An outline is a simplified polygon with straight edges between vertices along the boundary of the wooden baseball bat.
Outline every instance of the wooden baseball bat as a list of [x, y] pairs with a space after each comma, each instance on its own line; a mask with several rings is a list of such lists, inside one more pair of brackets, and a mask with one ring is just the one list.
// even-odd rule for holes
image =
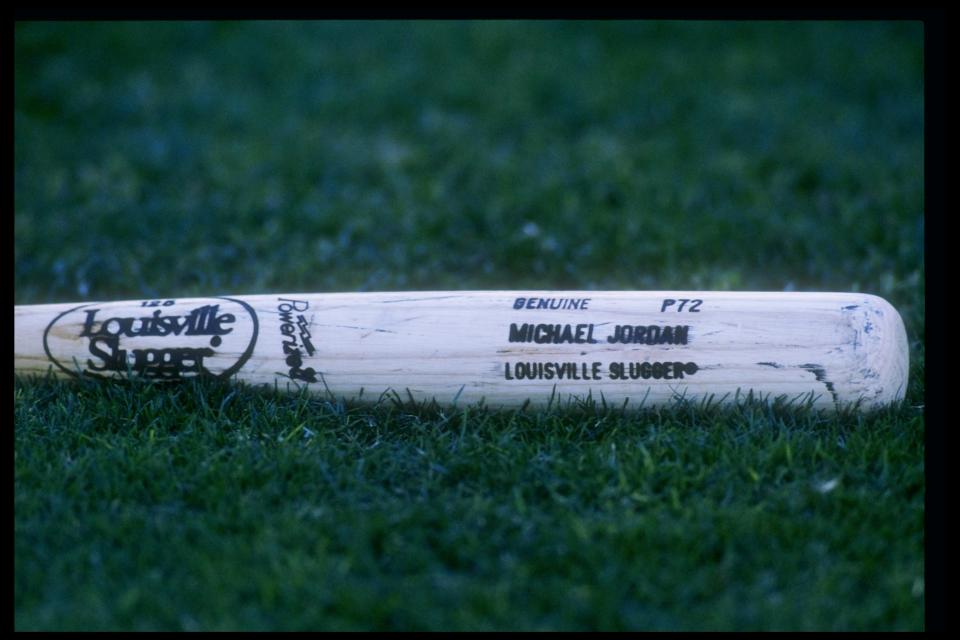
[[855, 405], [868, 410], [902, 400], [908, 380], [908, 347], [903, 323], [897, 311], [881, 297], [859, 293], [656, 291], [438, 291], [432, 292], [287, 294], [15, 306], [15, 373], [122, 378], [130, 375], [163, 380], [210, 376], [292, 389], [302, 387], [338, 398], [376, 400], [386, 393], [448, 405], [484, 401], [489, 407], [511, 407], [588, 397], [614, 405], [651, 406], [683, 399], [729, 403], [747, 396], [803, 402], [826, 408]]

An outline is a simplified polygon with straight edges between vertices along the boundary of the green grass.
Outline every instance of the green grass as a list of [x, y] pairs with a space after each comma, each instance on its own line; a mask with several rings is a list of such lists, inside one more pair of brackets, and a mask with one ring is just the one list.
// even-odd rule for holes
[[638, 413], [584, 404], [535, 413], [388, 404], [374, 406], [203, 382], [178, 385], [68, 383], [14, 378], [15, 628], [24, 629], [923, 629], [924, 362], [922, 26], [917, 23], [527, 22], [465, 23], [264, 23], [19, 23], [15, 32], [15, 303], [267, 292], [495, 288], [860, 290], [887, 297], [904, 316], [911, 348], [911, 377], [905, 406], [870, 415], [814, 413], [801, 407], [746, 405], [725, 409], [682, 405]]
[[627, 415], [586, 405], [552, 411], [503, 413], [404, 406], [353, 407], [304, 397], [282, 397], [219, 385], [106, 387], [16, 386], [16, 625], [25, 628], [418, 628], [621, 629], [644, 628], [915, 628], [923, 514], [922, 421], [914, 410], [837, 417], [751, 405], [729, 410], [687, 408]]

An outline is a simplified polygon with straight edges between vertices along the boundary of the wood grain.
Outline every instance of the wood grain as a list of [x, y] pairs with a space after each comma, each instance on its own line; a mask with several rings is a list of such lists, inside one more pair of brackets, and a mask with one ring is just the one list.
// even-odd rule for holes
[[681, 397], [729, 402], [750, 393], [800, 402], [811, 396], [818, 407], [838, 407], [857, 403], [867, 410], [903, 399], [908, 377], [908, 349], [903, 323], [897, 311], [881, 297], [858, 293], [653, 291], [443, 291], [437, 292], [284, 294], [162, 300], [15, 306], [15, 374], [92, 375], [111, 379], [131, 375], [174, 380], [202, 374], [240, 379], [248, 383], [307, 388], [339, 397], [375, 400], [384, 393], [461, 405], [484, 399], [488, 406], [509, 407], [591, 396], [615, 405], [658, 405]]

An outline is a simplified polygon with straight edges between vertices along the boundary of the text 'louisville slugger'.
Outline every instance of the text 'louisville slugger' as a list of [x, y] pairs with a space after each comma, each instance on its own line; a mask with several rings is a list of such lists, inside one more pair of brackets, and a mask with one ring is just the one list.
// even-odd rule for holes
[[132, 375], [167, 381], [201, 375], [242, 380], [248, 383], [301, 387], [338, 397], [377, 400], [384, 392], [444, 404], [484, 401], [494, 408], [589, 397], [613, 404], [656, 406], [680, 397], [728, 402], [752, 392], [763, 397], [801, 401], [812, 398], [817, 407], [838, 407], [857, 403], [870, 409], [903, 399], [908, 379], [908, 346], [903, 324], [898, 312], [880, 297], [857, 293], [807, 293], [668, 291], [452, 291], [438, 292], [288, 294], [15, 306], [15, 373], [122, 378]]

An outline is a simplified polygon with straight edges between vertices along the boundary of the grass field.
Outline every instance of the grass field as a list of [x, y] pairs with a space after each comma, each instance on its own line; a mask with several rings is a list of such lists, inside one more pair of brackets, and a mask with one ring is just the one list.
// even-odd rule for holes
[[503, 288], [805, 290], [863, 291], [884, 296], [902, 312], [910, 341], [911, 381], [903, 406], [868, 415], [749, 404], [724, 409], [681, 405], [636, 413], [582, 403], [539, 412], [357, 403], [202, 381], [173, 386], [14, 379], [14, 611], [17, 630], [54, 629], [702, 629], [917, 630], [924, 626], [924, 518], [923, 31], [920, 23], [528, 22], [460, 23], [76, 23], [17, 23], [14, 54], [15, 304], [267, 292]]

